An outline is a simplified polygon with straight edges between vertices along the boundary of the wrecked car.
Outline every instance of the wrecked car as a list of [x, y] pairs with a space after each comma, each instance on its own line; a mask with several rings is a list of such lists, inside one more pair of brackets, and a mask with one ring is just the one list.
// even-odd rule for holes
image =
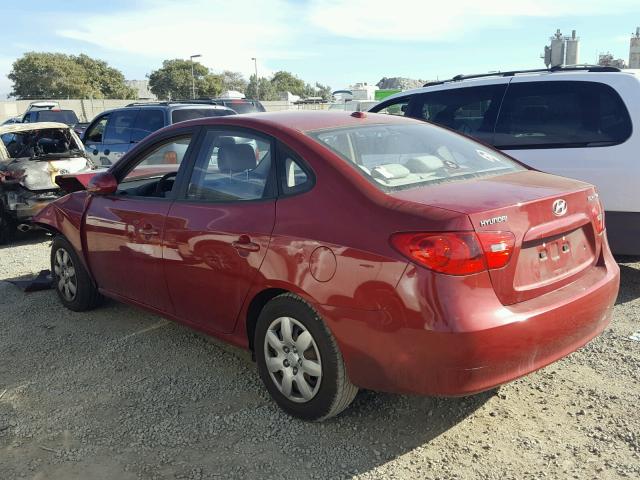
[[83, 145], [76, 133], [66, 124], [53, 122], [5, 125], [0, 127], [0, 243], [6, 242], [18, 228], [24, 230], [31, 228], [30, 223], [32, 216], [49, 203], [61, 196], [62, 192], [54, 180], [57, 175], [79, 172], [93, 168], [93, 163], [86, 157]]

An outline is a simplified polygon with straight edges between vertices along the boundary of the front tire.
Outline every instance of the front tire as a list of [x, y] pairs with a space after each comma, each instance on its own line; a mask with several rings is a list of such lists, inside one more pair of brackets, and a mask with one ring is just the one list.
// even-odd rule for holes
[[73, 311], [84, 311], [92, 309], [100, 303], [101, 296], [70, 242], [64, 236], [58, 235], [52, 240], [51, 255], [51, 268], [53, 285], [60, 300], [65, 307]]
[[258, 319], [254, 340], [254, 347], [260, 376], [270, 394], [279, 406], [290, 415], [306, 420], [319, 421], [335, 416], [344, 410], [352, 401], [359, 390], [349, 381], [341, 353], [334, 338], [319, 315], [310, 305], [297, 295], [286, 293], [273, 298], [263, 309]]

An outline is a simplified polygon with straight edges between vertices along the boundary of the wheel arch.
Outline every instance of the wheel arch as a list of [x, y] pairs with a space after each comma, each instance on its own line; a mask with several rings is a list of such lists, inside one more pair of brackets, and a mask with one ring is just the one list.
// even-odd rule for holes
[[250, 351], [254, 353], [254, 338], [257, 321], [262, 310], [269, 301], [278, 296], [285, 293], [290, 293], [290, 291], [283, 288], [272, 288], [274, 287], [262, 290], [255, 294], [248, 305], [245, 321], [247, 339]]

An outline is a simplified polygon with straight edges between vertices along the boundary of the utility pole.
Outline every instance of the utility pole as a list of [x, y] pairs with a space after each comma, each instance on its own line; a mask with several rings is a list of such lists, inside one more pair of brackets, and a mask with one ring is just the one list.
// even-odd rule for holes
[[259, 95], [259, 83], [257, 65], [257, 59], [256, 57], [252, 57], [252, 59], [254, 62], [255, 73], [256, 89], [256, 100], [260, 100]]
[[194, 68], [194, 64], [193, 59], [196, 58], [203, 56], [200, 54], [190, 55], [191, 66], [192, 86], [192, 99], [195, 99], [195, 85]]

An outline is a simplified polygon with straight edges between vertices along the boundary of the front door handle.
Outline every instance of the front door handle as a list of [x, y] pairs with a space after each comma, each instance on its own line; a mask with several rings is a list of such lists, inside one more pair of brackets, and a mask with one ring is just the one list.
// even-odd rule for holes
[[256, 252], [260, 250], [260, 245], [251, 241], [250, 237], [247, 235], [241, 235], [237, 241], [232, 242], [232, 246], [236, 249], [241, 250], [248, 252]]
[[140, 228], [139, 233], [146, 237], [155, 236], [159, 234], [158, 230], [154, 229], [151, 225], [146, 225], [141, 229]]

